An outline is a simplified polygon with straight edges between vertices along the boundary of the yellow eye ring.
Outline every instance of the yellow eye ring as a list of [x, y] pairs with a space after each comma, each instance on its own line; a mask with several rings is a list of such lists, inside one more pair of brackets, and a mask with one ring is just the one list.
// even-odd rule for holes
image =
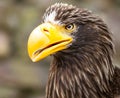
[[69, 24], [65, 26], [65, 28], [66, 30], [70, 30], [74, 29], [74, 24]]

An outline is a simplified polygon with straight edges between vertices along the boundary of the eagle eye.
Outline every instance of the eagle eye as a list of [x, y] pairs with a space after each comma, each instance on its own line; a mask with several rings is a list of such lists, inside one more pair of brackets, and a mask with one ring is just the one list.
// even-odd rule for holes
[[65, 29], [68, 30], [73, 30], [74, 28], [74, 24], [69, 24], [65, 26]]

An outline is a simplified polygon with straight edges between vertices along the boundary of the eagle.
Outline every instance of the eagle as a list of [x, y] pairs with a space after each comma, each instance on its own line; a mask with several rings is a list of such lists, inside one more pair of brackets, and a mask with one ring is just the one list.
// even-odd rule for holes
[[90, 11], [86, 9], [82, 8], [79, 8], [75, 6], [66, 4], [64, 3], [56, 3], [48, 7], [43, 16], [43, 20], [41, 24], [33, 30], [28, 39], [28, 53], [32, 61], [35, 62], [41, 60], [50, 55], [53, 57], [52, 63], [50, 65], [48, 80], [48, 82], [46, 88], [46, 93], [45, 98], [120, 98], [120, 68], [116, 66], [113, 64], [114, 46], [112, 36], [112, 34], [107, 26], [101, 18]]

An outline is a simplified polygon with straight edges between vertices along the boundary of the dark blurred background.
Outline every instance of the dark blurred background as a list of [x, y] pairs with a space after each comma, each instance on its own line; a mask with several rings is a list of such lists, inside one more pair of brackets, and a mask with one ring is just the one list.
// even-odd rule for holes
[[33, 63], [29, 58], [27, 52], [27, 40], [30, 33], [33, 29], [41, 23], [43, 13], [44, 13], [46, 8], [51, 5], [57, 2], [64, 2], [70, 4], [76, 5], [76, 6], [89, 9], [103, 18], [103, 19], [108, 25], [113, 34], [116, 52], [114, 59], [114, 64], [119, 65], [120, 65], [120, 0], [0, 0], [0, 98], [42, 98], [43, 95], [44, 97], [45, 91], [45, 87], [47, 79], [49, 67], [49, 65], [51, 57], [49, 57], [37, 63]]

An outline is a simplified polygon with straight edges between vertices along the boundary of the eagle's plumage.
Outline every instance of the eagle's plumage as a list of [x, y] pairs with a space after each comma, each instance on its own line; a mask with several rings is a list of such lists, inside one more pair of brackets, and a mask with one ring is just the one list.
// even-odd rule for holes
[[113, 98], [118, 95], [120, 95], [120, 69], [119, 69], [113, 65], [112, 61], [112, 57], [114, 52], [114, 49], [112, 41], [111, 34], [108, 28], [101, 18], [100, 19], [97, 15], [96, 17], [92, 12], [85, 9], [78, 8], [74, 6], [65, 4], [55, 4], [48, 8], [45, 13], [44, 18], [44, 22], [49, 21], [51, 21], [46, 19], [52, 14], [50, 13], [55, 13], [54, 21], [59, 24], [66, 24], [75, 23], [78, 27], [77, 31], [72, 33], [73, 38], [74, 36], [74, 40], [73, 42], [66, 50], [60, 51], [54, 54], [54, 58], [52, 63], [50, 67], [50, 71], [49, 75], [48, 84], [46, 90], [46, 98]]
[[119, 96], [120, 94], [120, 69], [117, 67], [113, 65], [112, 59], [114, 52], [114, 48], [112, 39], [111, 35], [112, 35], [107, 26], [102, 19], [95, 15], [90, 11], [86, 9], [78, 8], [74, 6], [60, 3], [58, 3], [49, 7], [46, 11], [43, 18], [43, 22], [47, 22], [59, 25], [75, 24], [76, 26], [76, 30], [70, 34], [73, 38], [73, 40], [71, 44], [65, 49], [53, 54], [53, 60], [51, 64], [50, 69], [47, 87], [46, 88], [46, 98], [115, 98]]

